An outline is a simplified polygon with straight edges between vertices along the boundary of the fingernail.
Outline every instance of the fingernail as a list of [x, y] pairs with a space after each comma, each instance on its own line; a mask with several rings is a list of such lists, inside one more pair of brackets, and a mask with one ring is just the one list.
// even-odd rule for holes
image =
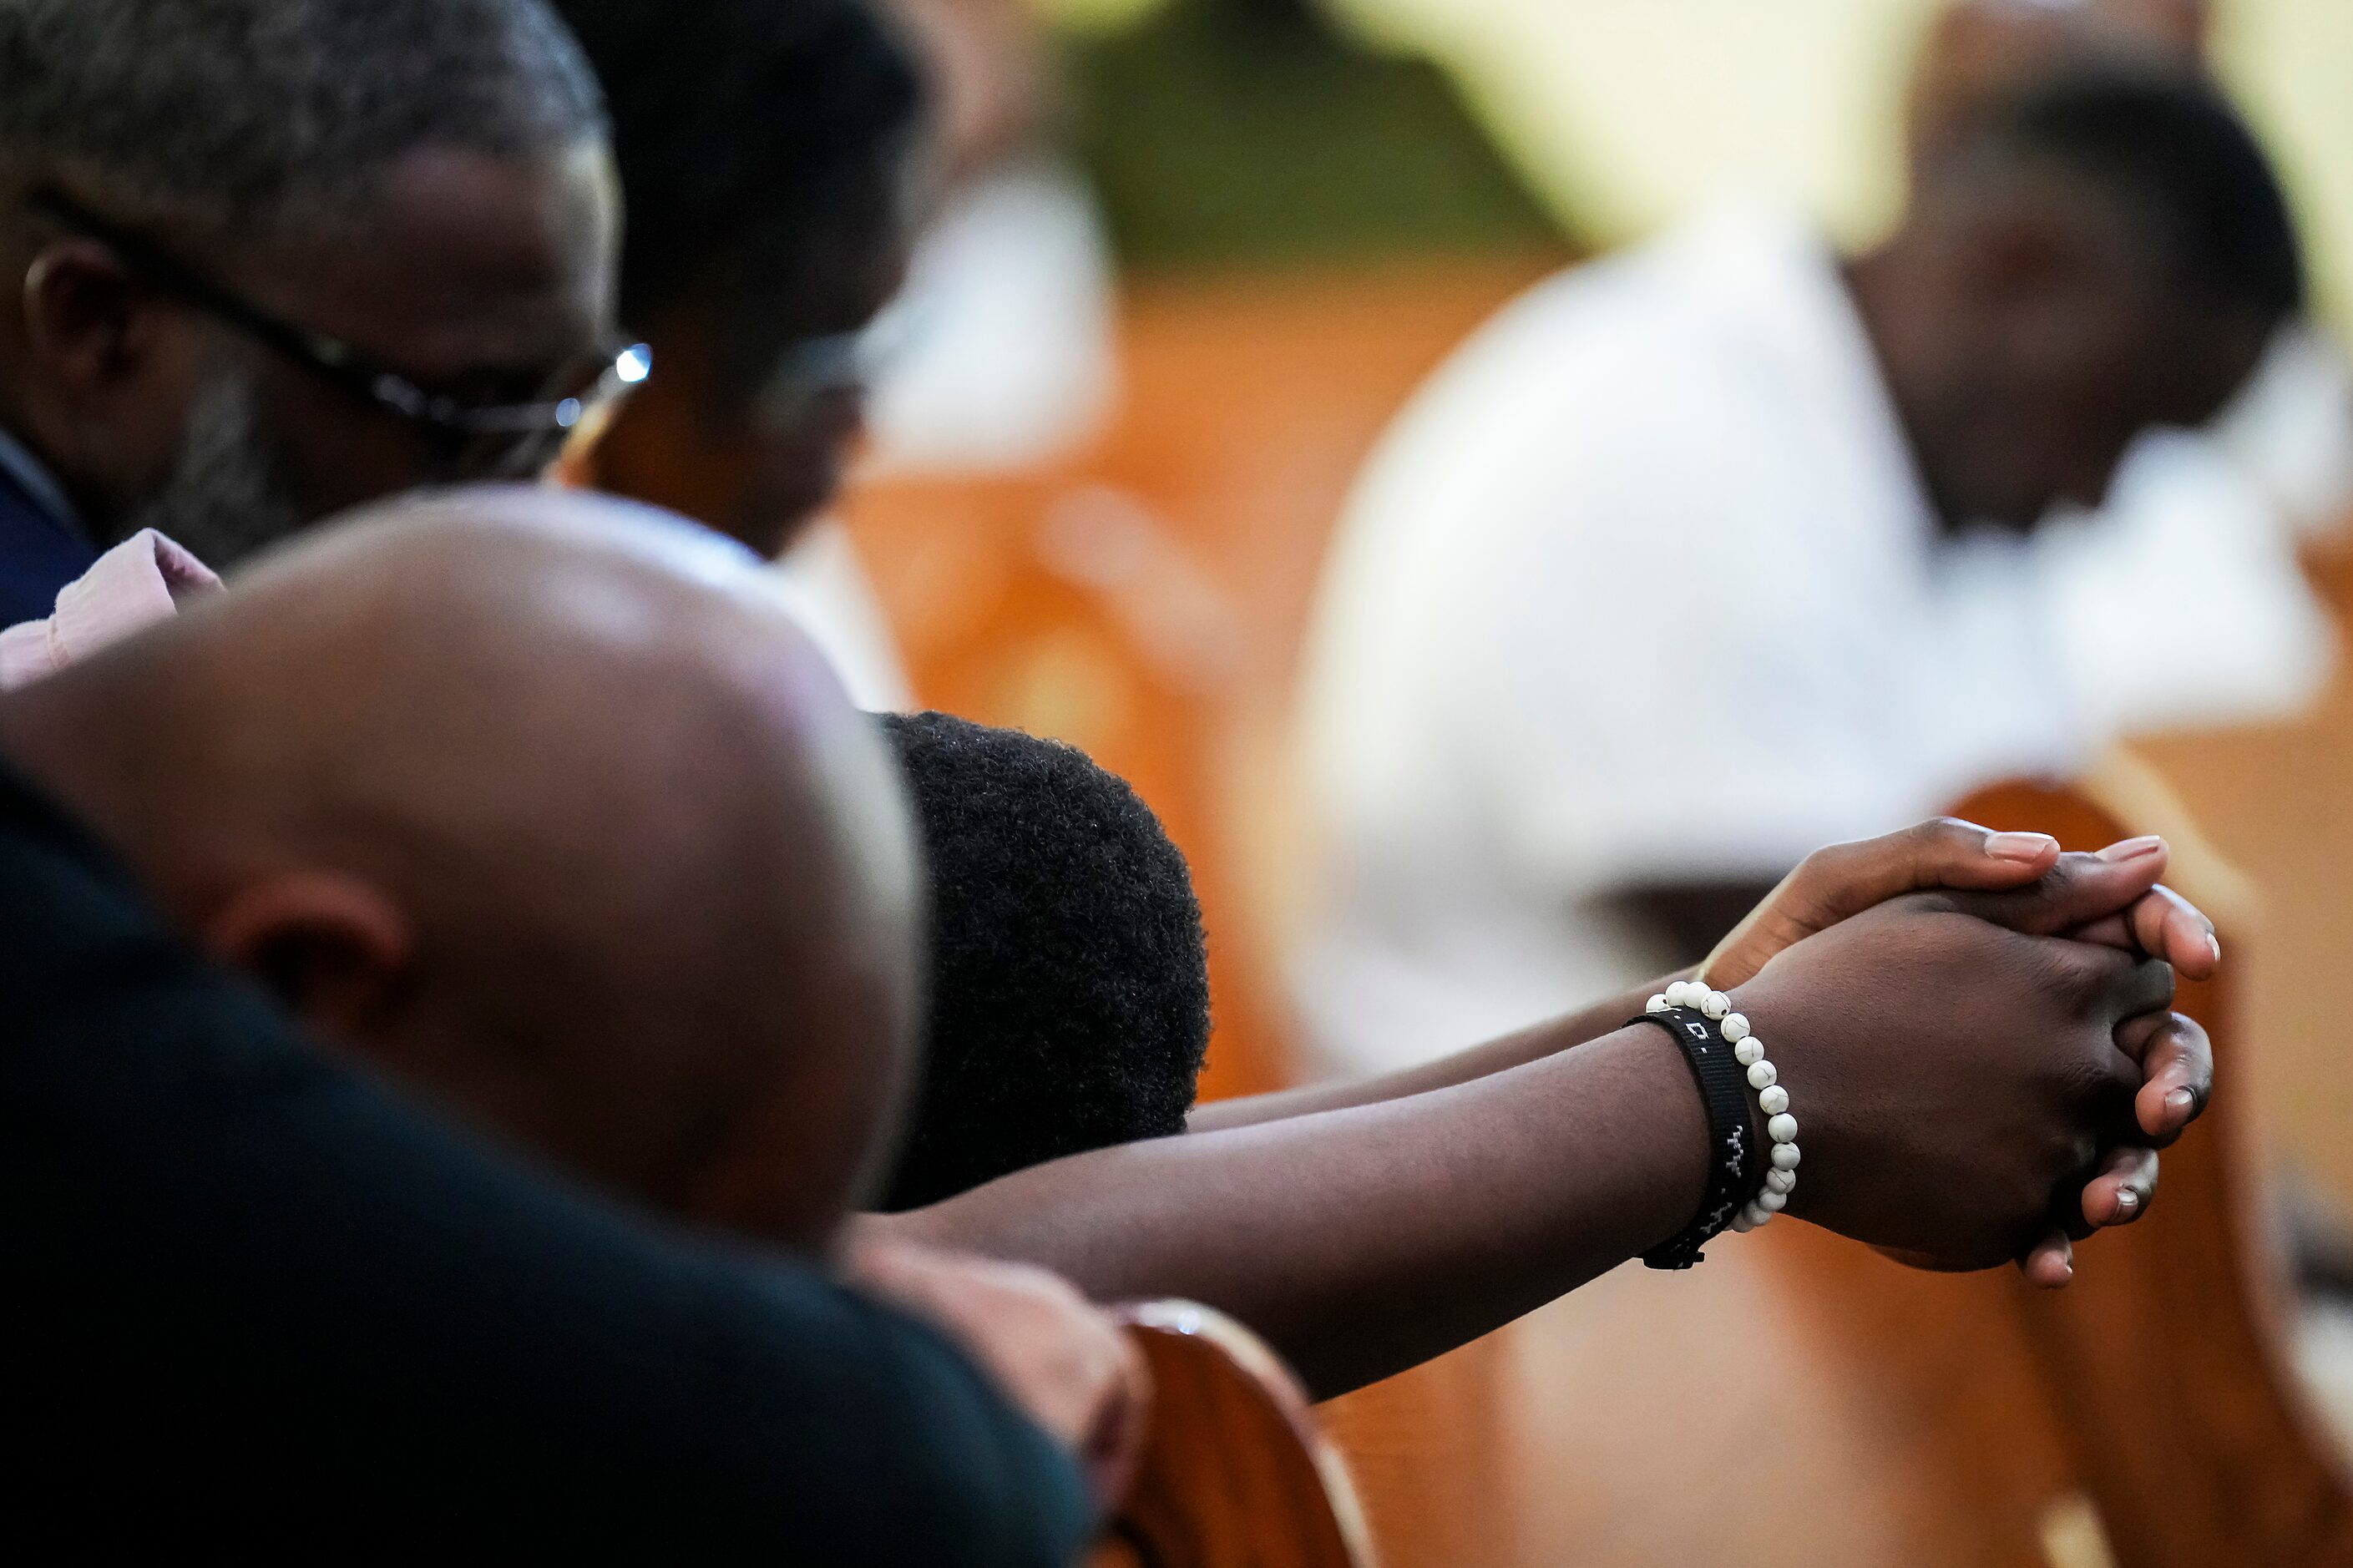
[[2217, 963], [2221, 963], [2221, 953], [2218, 937], [2211, 932], [2206, 937], [2211, 961]]
[[2140, 1196], [2136, 1189], [2126, 1187], [2119, 1189], [2116, 1199], [2116, 1207], [2119, 1215], [2127, 1215], [2136, 1212], [2140, 1205]]
[[2031, 862], [2043, 858], [2058, 847], [2057, 841], [2049, 835], [2031, 832], [2003, 832], [1990, 835], [1984, 842], [1984, 853], [1990, 858], [2022, 862]]
[[2166, 841], [2159, 836], [2148, 835], [2123, 841], [2097, 851], [2097, 858], [2109, 862], [2122, 862], [2139, 858], [2164, 849]]
[[2187, 1089], [2178, 1088], [2165, 1095], [2164, 1103], [2168, 1111], [2185, 1116], [2194, 1109], [2196, 1101], [2194, 1094]]

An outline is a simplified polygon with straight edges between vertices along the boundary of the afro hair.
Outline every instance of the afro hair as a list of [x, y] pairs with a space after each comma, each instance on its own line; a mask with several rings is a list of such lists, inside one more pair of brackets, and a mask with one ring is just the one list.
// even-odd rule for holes
[[1073, 747], [935, 713], [879, 718], [902, 763], [928, 858], [934, 904], [928, 1054], [908, 1140], [882, 1206], [895, 1211], [938, 1201], [1017, 1170], [1076, 1152], [1182, 1131], [1206, 1055], [1210, 1022], [1204, 928], [1185, 858], [1134, 790]]

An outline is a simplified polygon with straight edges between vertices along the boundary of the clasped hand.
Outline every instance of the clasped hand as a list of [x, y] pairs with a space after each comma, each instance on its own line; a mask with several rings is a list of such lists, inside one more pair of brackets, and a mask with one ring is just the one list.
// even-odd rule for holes
[[2211, 1090], [2212, 1058], [2203, 1029], [2171, 1008], [2175, 975], [2207, 979], [2221, 960], [2211, 921], [2160, 883], [2168, 858], [2161, 839], [2132, 839], [2094, 855], [2062, 854], [2056, 840], [1946, 819], [1811, 856], [1720, 946], [1703, 969], [1767, 1037], [1802, 1127], [1807, 1164], [1790, 1211], [1923, 1268], [1975, 1269], [2014, 1258], [2033, 1283], [2057, 1289], [2072, 1278], [2072, 1239], [2140, 1217], [2154, 1197], [2160, 1150], [2200, 1113]]

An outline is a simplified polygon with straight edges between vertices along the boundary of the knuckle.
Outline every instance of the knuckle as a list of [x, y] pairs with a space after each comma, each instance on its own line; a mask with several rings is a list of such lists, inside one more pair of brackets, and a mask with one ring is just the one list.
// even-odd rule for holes
[[2088, 1009], [2115, 981], [2123, 967], [2122, 956], [2072, 942], [2037, 943], [2037, 969], [2033, 977], [2039, 988], [2050, 990], [2075, 1004], [2079, 1009]]
[[2211, 1072], [2213, 1063], [2211, 1037], [2199, 1020], [2175, 1011], [2167, 1019], [2167, 1045], [2179, 1057], [2203, 1071]]
[[2063, 853], [2032, 889], [2033, 896], [2041, 902], [2048, 903], [2073, 893], [2099, 864], [2090, 857], [2075, 852]]
[[1985, 829], [1953, 817], [1937, 817], [1916, 826], [1909, 834], [1911, 856], [1916, 867], [1966, 867], [1979, 858], [1988, 833]]
[[1810, 881], [1839, 877], [1850, 864], [1862, 860], [1869, 854], [1869, 844], [1865, 842], [1836, 844], [1820, 847], [1807, 855], [1799, 864], [1796, 874], [1798, 878]]
[[2063, 1121], [2073, 1170], [2087, 1171], [2094, 1167], [2098, 1152], [2092, 1125], [2121, 1106], [2126, 1114], [2138, 1086], [2138, 1076], [2094, 1029], [2074, 1031], [2068, 1049], [2052, 1053], [2050, 1067], [2053, 1110]]

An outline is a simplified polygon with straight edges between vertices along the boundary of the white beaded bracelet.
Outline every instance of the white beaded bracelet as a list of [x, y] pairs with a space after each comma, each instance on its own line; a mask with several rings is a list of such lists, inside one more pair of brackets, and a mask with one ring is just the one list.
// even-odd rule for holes
[[1733, 1011], [1730, 997], [1697, 981], [1676, 981], [1647, 1001], [1646, 1013], [1658, 1013], [1679, 1007], [1693, 1007], [1715, 1023], [1724, 1038], [1733, 1046], [1736, 1060], [1745, 1068], [1748, 1085], [1755, 1090], [1771, 1143], [1769, 1164], [1761, 1188], [1731, 1223], [1730, 1228], [1745, 1233], [1767, 1223], [1786, 1205], [1795, 1187], [1801, 1153], [1797, 1142], [1798, 1124], [1790, 1110], [1789, 1096], [1745, 1015]]

